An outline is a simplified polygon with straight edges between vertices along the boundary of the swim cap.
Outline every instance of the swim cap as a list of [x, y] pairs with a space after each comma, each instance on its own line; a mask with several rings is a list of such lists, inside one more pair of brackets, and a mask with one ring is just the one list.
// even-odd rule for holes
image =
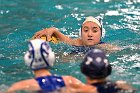
[[[104, 30], [103, 25], [102, 18], [100, 17], [95, 17], [95, 18], [91, 16], [87, 17], [86, 18], [82, 25], [87, 22], [93, 22], [97, 24], [101, 29], [101, 37], [104, 38], [105, 34], [105, 28]], [[81, 37], [81, 30], [80, 28], [79, 34]]]
[[92, 79], [98, 79], [105, 78], [109, 75], [111, 74], [112, 69], [110, 64], [109, 63], [107, 58], [105, 54], [102, 50], [98, 49], [95, 48], [95, 49], [90, 50], [85, 56], [83, 61], [80, 66], [81, 70], [82, 73], [88, 77]]
[[32, 70], [36, 70], [44, 68], [52, 67], [55, 61], [55, 56], [53, 51], [52, 53], [52, 50], [48, 42], [45, 41], [40, 39], [33, 39], [35, 40], [31, 40], [29, 43], [29, 49], [26, 53], [24, 57], [25, 62]]
[[87, 22], [92, 22], [96, 23], [100, 28], [101, 26], [101, 25], [99, 21], [100, 20], [98, 20], [95, 18], [91, 16], [87, 17], [86, 18], [82, 25]]

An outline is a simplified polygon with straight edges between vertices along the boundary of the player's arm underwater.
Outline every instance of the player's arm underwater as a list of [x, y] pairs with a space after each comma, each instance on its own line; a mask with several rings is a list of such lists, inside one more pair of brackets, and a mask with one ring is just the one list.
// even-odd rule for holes
[[96, 48], [99, 48], [104, 50], [109, 53], [112, 52], [118, 51], [122, 50], [122, 48], [118, 46], [107, 43], [105, 43], [101, 44], [95, 45]]
[[117, 87], [118, 87], [124, 90], [125, 91], [127, 92], [125, 93], [134, 93], [138, 90], [135, 89], [126, 82], [127, 81], [118, 80], [117, 82], [116, 80]]

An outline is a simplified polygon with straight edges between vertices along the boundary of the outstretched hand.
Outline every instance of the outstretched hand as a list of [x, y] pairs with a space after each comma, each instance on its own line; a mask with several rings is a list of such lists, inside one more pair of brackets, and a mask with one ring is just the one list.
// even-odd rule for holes
[[46, 29], [42, 29], [44, 30], [41, 30], [35, 33], [33, 37], [31, 38], [34, 39], [38, 39], [42, 37], [40, 36], [45, 36], [46, 32]]
[[40, 38], [45, 36], [46, 37], [46, 41], [51, 41], [53, 39], [51, 39], [54, 34], [55, 36], [55, 31], [58, 30], [54, 27], [50, 27], [52, 28], [47, 28], [39, 31], [35, 33], [33, 37], [31, 38], [34, 39], [40, 39]]

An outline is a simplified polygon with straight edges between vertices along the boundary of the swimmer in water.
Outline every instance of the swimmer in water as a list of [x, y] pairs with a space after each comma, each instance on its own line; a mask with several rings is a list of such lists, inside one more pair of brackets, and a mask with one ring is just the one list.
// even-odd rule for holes
[[30, 67], [34, 74], [35, 78], [31, 79], [23, 80], [15, 83], [8, 89], [7, 93], [12, 93], [17, 92], [22, 90], [23, 91], [38, 91], [40, 93], [70, 93], [72, 92], [67, 92], [66, 88], [70, 86], [71, 84], [78, 85], [85, 85], [82, 82], [75, 78], [71, 76], [58, 76], [54, 75], [49, 71], [50, 69], [53, 65], [55, 61], [55, 57], [54, 53], [51, 48], [48, 42], [47, 42], [43, 40], [38, 39], [34, 39], [29, 42], [29, 49], [26, 53], [24, 57], [25, 63], [26, 65]]
[[112, 45], [107, 43], [104, 43], [100, 40], [104, 37], [105, 33], [105, 28], [104, 30], [101, 18], [95, 18], [91, 16], [90, 16], [86, 18], [82, 25], [80, 33], [80, 37], [78, 38], [71, 38], [63, 34], [56, 28], [55, 27], [47, 28], [43, 30], [36, 32], [34, 36], [33, 35], [33, 39], [38, 38], [42, 38], [40, 37], [45, 36], [47, 37], [47, 41], [51, 41], [51, 37], [53, 36], [57, 37], [58, 40], [67, 44], [74, 46], [79, 46], [77, 47], [81, 46], [88, 47], [94, 47], [92, 46], [99, 48], [109, 51], [112, 51], [121, 50], [121, 48], [117, 46]]
[[[84, 88], [91, 87], [96, 88], [97, 92], [98, 93], [135, 93], [135, 89], [133, 88], [124, 81], [118, 81], [114, 82], [110, 80], [107, 80], [107, 78], [110, 74], [111, 75], [112, 70], [111, 63], [110, 65], [109, 61], [106, 56], [105, 52], [100, 49], [91, 49], [85, 56], [80, 66], [81, 71], [86, 77], [86, 82], [87, 86]], [[79, 91], [81, 86], [76, 86], [79, 87]], [[75, 91], [77, 91], [76, 89]]]

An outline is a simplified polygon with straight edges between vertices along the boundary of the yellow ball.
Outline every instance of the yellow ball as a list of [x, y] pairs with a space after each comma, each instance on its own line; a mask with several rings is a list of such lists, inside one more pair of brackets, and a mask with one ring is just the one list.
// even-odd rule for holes
[[[58, 38], [57, 37], [53, 35], [49, 41], [55, 44], [58, 43]], [[40, 38], [44, 40], [47, 41], [47, 37], [46, 36], [43, 36]]]

